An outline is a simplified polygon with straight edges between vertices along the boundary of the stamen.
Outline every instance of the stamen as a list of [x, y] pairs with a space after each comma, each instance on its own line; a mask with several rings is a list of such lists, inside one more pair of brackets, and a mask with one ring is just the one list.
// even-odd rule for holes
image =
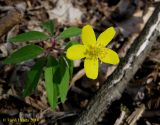
[[92, 46], [87, 46], [86, 54], [85, 52], [86, 57], [94, 59], [97, 59], [98, 58], [98, 54], [101, 52], [101, 48], [98, 46], [94, 45]]

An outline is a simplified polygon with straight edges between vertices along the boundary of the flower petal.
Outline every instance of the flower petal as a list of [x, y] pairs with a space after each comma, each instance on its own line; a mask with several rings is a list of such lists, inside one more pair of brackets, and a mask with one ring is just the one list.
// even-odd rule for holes
[[97, 40], [98, 45], [100, 45], [104, 47], [107, 45], [108, 45], [108, 43], [112, 40], [116, 33], [116, 30], [112, 27], [109, 28], [105, 30], [105, 31], [101, 33]]
[[118, 64], [119, 62], [119, 57], [117, 53], [110, 49], [106, 48], [102, 48], [102, 52], [98, 55], [101, 61], [105, 63], [114, 64]]
[[68, 59], [74, 60], [78, 60], [85, 57], [86, 47], [83, 45], [75, 45], [71, 46], [71, 47], [67, 49], [67, 51], [66, 55]]
[[84, 62], [84, 69], [86, 73], [86, 76], [91, 79], [96, 79], [98, 75], [98, 59], [94, 59], [86, 58]]
[[96, 39], [95, 34], [93, 28], [89, 25], [87, 25], [83, 27], [82, 32], [82, 41], [84, 45], [95, 45], [96, 43]]

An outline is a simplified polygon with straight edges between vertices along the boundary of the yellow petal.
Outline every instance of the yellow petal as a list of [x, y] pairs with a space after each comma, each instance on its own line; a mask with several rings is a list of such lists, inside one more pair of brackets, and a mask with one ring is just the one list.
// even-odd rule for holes
[[108, 43], [112, 40], [116, 33], [115, 29], [112, 27], [109, 28], [105, 30], [105, 31], [101, 33], [97, 40], [98, 45], [100, 45], [104, 47], [107, 45], [108, 45]]
[[114, 64], [118, 64], [119, 62], [119, 57], [117, 53], [110, 49], [106, 48], [102, 48], [102, 52], [100, 53], [98, 54], [100, 55], [98, 55], [101, 61], [105, 63]]
[[98, 75], [98, 59], [94, 59], [86, 58], [84, 62], [84, 69], [86, 73], [86, 76], [91, 79], [96, 79]]
[[68, 59], [74, 60], [78, 60], [85, 57], [86, 47], [83, 45], [75, 45], [71, 46], [71, 47], [67, 49], [66, 55]]
[[84, 45], [95, 45], [96, 43], [96, 39], [95, 34], [92, 27], [89, 25], [87, 25], [83, 27], [82, 32], [82, 41]]

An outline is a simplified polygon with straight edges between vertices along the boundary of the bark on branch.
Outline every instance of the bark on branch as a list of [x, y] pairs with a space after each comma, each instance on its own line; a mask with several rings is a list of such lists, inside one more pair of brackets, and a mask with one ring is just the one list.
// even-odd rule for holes
[[157, 5], [156, 9], [155, 10], [150, 18], [147, 23], [143, 30], [140, 34], [138, 38], [136, 39], [124, 58], [121, 61], [121, 62], [118, 67], [115, 71], [108, 79], [98, 92], [91, 100], [87, 108], [81, 115], [75, 124], [78, 125], [96, 125], [98, 121], [102, 118], [105, 112], [113, 101], [120, 98], [123, 91], [127, 85], [129, 81], [133, 76], [141, 65], [144, 60], [146, 56], [150, 51], [152, 46], [158, 35], [160, 35], [160, 5]]

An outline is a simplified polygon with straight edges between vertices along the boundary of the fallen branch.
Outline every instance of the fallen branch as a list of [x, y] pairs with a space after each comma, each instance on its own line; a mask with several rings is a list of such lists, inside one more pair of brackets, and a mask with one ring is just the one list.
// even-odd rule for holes
[[100, 121], [111, 103], [115, 100], [119, 99], [120, 98], [123, 91], [126, 87], [129, 81], [134, 75], [138, 69], [141, 65], [147, 55], [150, 51], [152, 46], [156, 40], [158, 35], [160, 34], [160, 5], [158, 4], [155, 10], [144, 28], [137, 39], [136, 39], [124, 58], [121, 61], [121, 62], [115, 71], [108, 79], [105, 83], [97, 93], [91, 100], [86, 110], [82, 112], [81, 116], [78, 119], [75, 124], [78, 125], [96, 125], [98, 121]]

